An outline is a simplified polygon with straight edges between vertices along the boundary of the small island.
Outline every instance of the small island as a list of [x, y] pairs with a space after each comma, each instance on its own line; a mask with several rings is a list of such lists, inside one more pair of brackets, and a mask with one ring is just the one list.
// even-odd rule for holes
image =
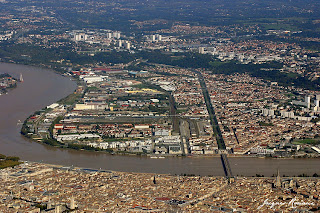
[[12, 89], [17, 87], [17, 83], [20, 81], [16, 79], [9, 74], [7, 73], [0, 73], [0, 95], [5, 94], [7, 94], [8, 90]]

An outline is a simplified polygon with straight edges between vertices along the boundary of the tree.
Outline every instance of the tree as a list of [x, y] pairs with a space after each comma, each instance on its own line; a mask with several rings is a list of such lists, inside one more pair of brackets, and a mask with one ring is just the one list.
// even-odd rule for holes
[[13, 156], [9, 156], [5, 158], [7, 159], [6, 160], [18, 161], [21, 159], [18, 157]]

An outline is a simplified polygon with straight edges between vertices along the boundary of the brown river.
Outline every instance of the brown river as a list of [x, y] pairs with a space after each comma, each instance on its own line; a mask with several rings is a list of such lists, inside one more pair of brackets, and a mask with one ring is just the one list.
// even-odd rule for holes
[[[221, 163], [220, 158], [207, 158], [169, 157], [162, 159], [152, 159], [148, 157], [111, 155], [103, 153], [97, 153], [85, 151], [79, 151], [56, 148], [30, 141], [21, 136], [19, 132], [22, 125], [17, 124], [19, 120], [23, 122], [32, 113], [49, 105], [73, 92], [76, 88], [76, 84], [68, 78], [59, 75], [49, 70], [30, 66], [0, 63], [0, 73], [7, 72], [18, 79], [22, 72], [24, 83], [19, 83], [17, 88], [10, 91], [8, 94], [0, 96], [0, 154], [19, 156], [23, 160], [40, 162], [70, 166], [77, 166], [81, 167], [112, 170], [128, 172], [143, 172], [154, 173], [179, 174], [212, 175], [222, 176], [224, 173]], [[320, 159], [271, 159], [249, 158], [240, 157], [242, 158], [228, 158], [234, 175], [252, 176], [258, 174], [269, 176], [275, 174], [278, 168], [281, 174], [290, 175], [298, 175], [304, 173], [311, 175], [315, 173], [320, 174]]]

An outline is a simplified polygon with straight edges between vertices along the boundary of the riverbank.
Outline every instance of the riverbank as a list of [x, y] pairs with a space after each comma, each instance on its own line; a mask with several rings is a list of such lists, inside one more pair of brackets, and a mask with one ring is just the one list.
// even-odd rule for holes
[[[277, 154], [267, 156], [259, 155], [233, 154], [231, 149], [227, 151], [225, 145], [219, 145], [217, 149], [213, 147], [205, 151], [205, 147], [188, 147], [188, 140], [191, 140], [189, 136], [184, 136], [181, 134], [176, 138], [167, 140], [172, 140], [170, 145], [161, 143], [157, 145], [155, 141], [163, 136], [162, 133], [156, 137], [155, 126], [160, 129], [168, 131], [165, 136], [171, 136], [171, 130], [178, 135], [175, 131], [175, 123], [177, 122], [172, 121], [173, 125], [172, 130], [169, 124], [160, 126], [159, 120], [147, 121], [148, 123], [137, 122], [137, 116], [130, 111], [119, 107], [115, 111], [114, 109], [118, 102], [95, 100], [89, 98], [92, 94], [96, 94], [105, 97], [111, 94], [102, 92], [98, 93], [99, 87], [97, 83], [87, 87], [85, 81], [77, 80], [77, 90], [71, 94], [57, 102], [48, 106], [28, 117], [25, 121], [21, 129], [21, 133], [25, 136], [34, 140], [54, 147], [102, 152], [114, 154], [146, 156], [165, 156], [169, 157], [174, 156], [217, 157], [223, 152], [229, 156], [240, 157], [262, 157], [286, 158], [291, 156], [288, 153], [276, 155]], [[301, 155], [299, 152], [299, 158], [317, 157], [316, 155], [308, 154]], [[182, 125], [181, 127], [187, 135], [188, 126]], [[117, 81], [119, 79], [108, 76], [109, 81]], [[140, 120], [145, 120], [147, 115], [142, 114]], [[91, 94], [86, 90], [89, 88], [94, 88]], [[212, 126], [218, 128], [214, 132], [216, 135], [219, 129], [216, 124]], [[85, 96], [87, 96], [86, 101], [78, 101]], [[101, 78], [99, 82], [105, 81], [100, 75], [95, 78]], [[211, 140], [208, 138], [202, 138], [206, 142]], [[128, 100], [128, 104], [121, 104], [129, 107], [130, 103]], [[194, 153], [192, 148], [198, 149]], [[176, 114], [170, 112], [170, 116]], [[223, 137], [220, 134], [221, 143]], [[123, 115], [122, 120], [118, 118]], [[206, 143], [200, 143], [201, 146]], [[173, 146], [173, 150], [169, 149]]]
[[[53, 137], [53, 128], [58, 124], [60, 120], [64, 119], [64, 115], [69, 112], [66, 108], [75, 104], [77, 100], [76, 96], [80, 97], [81, 94], [74, 93], [62, 99], [57, 104], [53, 104], [54, 106], [52, 109], [51, 105], [39, 111], [37, 111], [32, 115], [27, 118], [24, 122], [21, 129], [21, 134], [25, 137], [39, 143], [44, 144], [58, 148], [70, 149], [111, 154], [114, 155], [145, 156], [153, 158], [172, 157], [180, 157], [201, 158], [220, 157], [220, 154], [190, 154], [186, 155], [178, 154], [156, 154], [139, 152], [119, 151], [111, 149], [105, 149], [97, 147], [92, 146], [87, 143], [66, 143], [58, 141]], [[253, 158], [268, 159], [272, 158], [277, 159], [285, 159], [308, 158], [320, 158], [317, 156], [304, 154], [306, 155], [292, 156], [291, 157], [285, 156], [277, 156], [279, 157], [256, 155], [228, 154], [228, 157], [240, 158]], [[70, 104], [66, 106], [65, 103], [66, 103]], [[42, 132], [40, 134], [39, 128]], [[129, 138], [125, 140], [130, 140]], [[61, 103], [65, 104], [60, 105]], [[115, 141], [118, 139], [114, 139]], [[70, 98], [68, 97], [73, 96]]]
[[[8, 156], [18, 156], [24, 160], [69, 166], [75, 166], [87, 168], [102, 169], [117, 171], [165, 174], [185, 174], [206, 175], [223, 176], [224, 174], [219, 157], [171, 157], [152, 159], [148, 156], [143, 156], [115, 155], [98, 152], [94, 152], [59, 148], [45, 145], [28, 140], [20, 135], [21, 125], [17, 125], [18, 120], [24, 121], [31, 113], [43, 108], [72, 93], [76, 88], [76, 84], [68, 78], [60, 76], [49, 70], [28, 66], [0, 63], [0, 71], [7, 71], [13, 75], [18, 75], [23, 72], [24, 79], [24, 83], [8, 94], [1, 97], [0, 114], [0, 149], [2, 153]], [[271, 176], [279, 169], [281, 173], [290, 176], [298, 175], [304, 173], [310, 175], [316, 173], [320, 173], [318, 159], [265, 159], [246, 157], [229, 158], [232, 169], [234, 175], [252, 176], [256, 174]]]
[[[140, 152], [136, 153], [132, 152], [116, 151], [109, 149], [102, 149], [93, 147], [88, 145], [71, 143], [67, 144], [61, 143], [53, 139], [33, 138], [25, 131], [26, 127], [27, 119], [23, 125], [21, 129], [21, 134], [26, 138], [38, 143], [58, 148], [77, 150], [102, 153], [113, 155], [118, 155], [139, 156], [143, 156], [153, 158], [177, 157], [181, 158], [185, 157], [192, 158], [219, 158], [222, 156], [219, 154], [215, 154], [197, 155], [191, 154], [187, 155], [175, 154], [171, 154], [159, 155], [147, 153], [142, 153]], [[319, 156], [308, 155], [300, 156], [285, 157], [279, 156], [280, 157], [260, 156], [253, 155], [233, 154], [227, 154], [228, 157], [233, 158], [248, 158], [271, 159], [305, 159], [310, 158], [319, 159]], [[35, 115], [31, 115], [28, 119], [33, 116]]]

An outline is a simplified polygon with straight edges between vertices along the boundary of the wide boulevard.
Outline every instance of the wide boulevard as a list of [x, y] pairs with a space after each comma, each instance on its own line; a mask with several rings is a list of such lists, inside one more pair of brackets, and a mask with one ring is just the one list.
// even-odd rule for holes
[[232, 171], [226, 154], [227, 154], [226, 146], [219, 126], [214, 109], [212, 105], [211, 99], [209, 94], [207, 88], [205, 81], [201, 72], [194, 70], [193, 70], [198, 76], [200, 84], [203, 94], [206, 105], [209, 115], [210, 122], [212, 126], [215, 138], [216, 138], [217, 143], [220, 153], [221, 162], [225, 173], [226, 177], [232, 177]]

